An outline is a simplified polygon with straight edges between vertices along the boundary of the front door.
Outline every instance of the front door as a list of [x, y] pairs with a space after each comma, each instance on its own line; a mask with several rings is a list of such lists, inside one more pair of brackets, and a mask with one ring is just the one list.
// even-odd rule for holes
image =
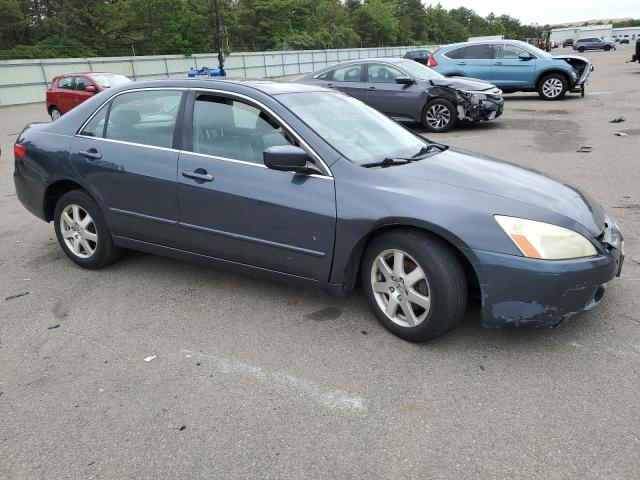
[[516, 88], [529, 87], [533, 86], [535, 75], [537, 60], [534, 56], [528, 60], [524, 60], [519, 57], [523, 53], [531, 54], [527, 50], [516, 45], [505, 43], [505, 44], [494, 44], [494, 59], [491, 74], [492, 72], [491, 82], [501, 88]]
[[97, 197], [114, 235], [167, 245], [172, 245], [177, 228], [178, 214], [176, 173], [178, 161], [178, 150], [173, 149], [175, 127], [183, 92], [179, 90], [158, 90], [154, 89], [129, 92], [117, 95], [95, 115], [73, 139], [70, 157], [73, 167], [92, 189], [92, 193]]
[[92, 97], [96, 92], [89, 92], [84, 89], [88, 86], [97, 87], [86, 77], [75, 77], [75, 89], [74, 98], [76, 106]]
[[190, 146], [185, 146], [180, 154], [178, 169], [179, 222], [184, 249], [222, 259], [322, 281], [328, 281], [332, 262], [336, 217], [334, 182], [330, 175], [312, 176], [268, 169], [263, 162], [263, 151], [270, 146], [298, 144], [294, 136], [270, 114], [258, 106], [230, 96], [203, 92], [194, 95], [193, 114], [185, 123], [191, 125]]
[[419, 112], [423, 105], [420, 103], [421, 89], [415, 82], [410, 84], [402, 84], [396, 83], [396, 78], [409, 76], [407, 74], [395, 67], [388, 64], [378, 63], [367, 63], [367, 81], [365, 85], [365, 103], [378, 110], [388, 115], [396, 117], [408, 117], [412, 118], [419, 117]]

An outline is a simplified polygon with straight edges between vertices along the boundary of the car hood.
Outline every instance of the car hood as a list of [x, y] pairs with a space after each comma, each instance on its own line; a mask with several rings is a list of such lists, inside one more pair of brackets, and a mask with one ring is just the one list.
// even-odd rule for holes
[[603, 208], [589, 196], [577, 188], [549, 177], [541, 173], [489, 157], [459, 150], [450, 149], [443, 152], [424, 159], [404, 165], [391, 167], [385, 170], [391, 174], [407, 176], [432, 182], [442, 183], [503, 197], [547, 209], [571, 219], [583, 226], [596, 237], [603, 233], [605, 214]]
[[589, 63], [589, 61], [586, 57], [582, 56], [574, 55], [554, 55], [553, 58], [559, 60], [577, 60], [585, 63]]
[[431, 85], [448, 87], [460, 90], [475, 91], [483, 91], [497, 88], [493, 84], [479, 79], [464, 77], [455, 77], [451, 77], [432, 79], [428, 81]]

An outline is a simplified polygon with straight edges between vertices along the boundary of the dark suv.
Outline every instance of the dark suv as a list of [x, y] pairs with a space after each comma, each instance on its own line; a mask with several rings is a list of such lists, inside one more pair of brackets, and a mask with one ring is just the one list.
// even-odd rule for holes
[[577, 40], [573, 43], [573, 49], [583, 53], [586, 50], [603, 50], [607, 51], [615, 49], [615, 43], [608, 41], [606, 41], [600, 38], [591, 37]]
[[403, 58], [410, 59], [422, 64], [427, 65], [428, 59], [432, 52], [428, 50], [415, 50], [406, 52]]

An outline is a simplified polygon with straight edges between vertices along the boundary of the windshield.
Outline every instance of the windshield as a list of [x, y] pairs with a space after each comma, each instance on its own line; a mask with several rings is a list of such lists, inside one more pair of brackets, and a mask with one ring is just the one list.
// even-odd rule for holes
[[425, 80], [429, 80], [439, 78], [444, 78], [444, 76], [428, 67], [412, 60], [408, 60], [395, 63], [395, 65], [400, 67], [408, 73], [415, 79]]
[[533, 45], [527, 44], [525, 44], [527, 49], [532, 53], [533, 53], [540, 58], [553, 58], [553, 55], [550, 54]]
[[389, 118], [352, 97], [333, 92], [304, 92], [302, 93], [291, 93], [278, 96], [279, 101], [283, 104], [327, 142], [345, 157], [355, 163], [361, 164], [381, 161], [386, 158], [410, 157], [418, 152], [428, 143]]
[[116, 74], [106, 74], [102, 75], [93, 75], [91, 78], [101, 86], [107, 88], [124, 84], [128, 83], [132, 83], [132, 81], [126, 77], [122, 75]]

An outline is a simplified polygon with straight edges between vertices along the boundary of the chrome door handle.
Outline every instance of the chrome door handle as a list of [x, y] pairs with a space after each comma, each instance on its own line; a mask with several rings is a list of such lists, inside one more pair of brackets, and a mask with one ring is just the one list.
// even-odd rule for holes
[[194, 171], [182, 171], [182, 175], [187, 178], [190, 178], [202, 182], [210, 182], [214, 179], [213, 175], [207, 173], [206, 170], [200, 168]]
[[466, 65], [466, 62], [459, 62], [456, 64], [462, 66]]
[[503, 64], [503, 62], [495, 62], [494, 65], [497, 66], [502, 66]]
[[376, 90], [378, 89], [374, 86], [369, 86], [368, 88], [371, 90]]
[[102, 155], [94, 148], [92, 148], [86, 151], [79, 151], [78, 154], [88, 159], [88, 160], [92, 160], [101, 159]]

